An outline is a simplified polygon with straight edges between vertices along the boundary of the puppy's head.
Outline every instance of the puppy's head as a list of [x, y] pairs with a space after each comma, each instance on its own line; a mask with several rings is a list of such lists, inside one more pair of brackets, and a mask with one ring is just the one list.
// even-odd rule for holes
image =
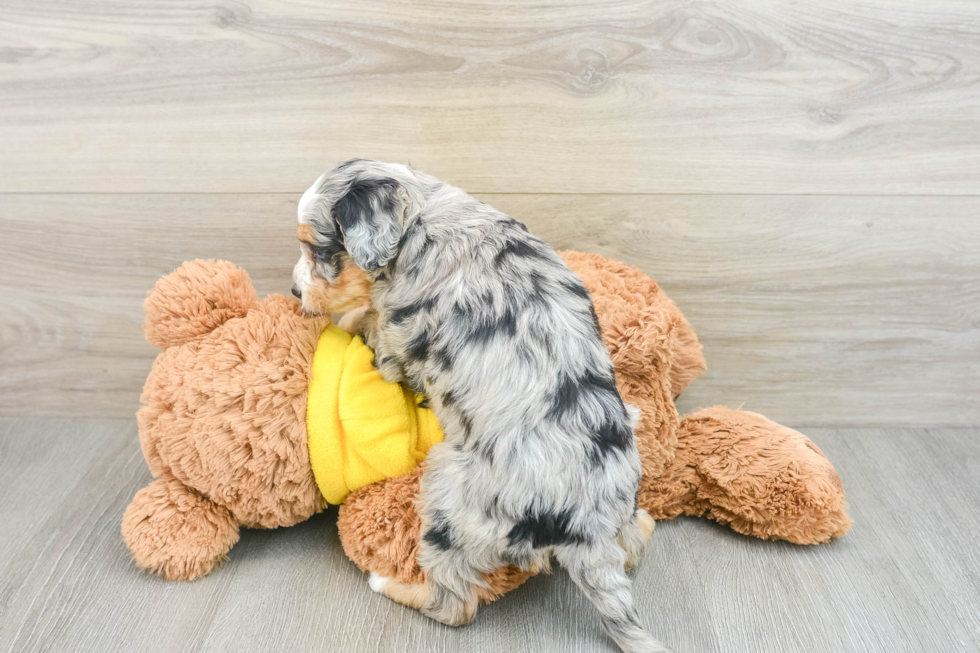
[[303, 195], [298, 206], [298, 237], [301, 243], [301, 256], [294, 269], [294, 294], [301, 299], [306, 312], [320, 315], [344, 312], [369, 300], [371, 284], [367, 273], [379, 271], [394, 258], [407, 216], [412, 205], [412, 187], [418, 184], [411, 170], [403, 165], [356, 159], [343, 162], [321, 176]]

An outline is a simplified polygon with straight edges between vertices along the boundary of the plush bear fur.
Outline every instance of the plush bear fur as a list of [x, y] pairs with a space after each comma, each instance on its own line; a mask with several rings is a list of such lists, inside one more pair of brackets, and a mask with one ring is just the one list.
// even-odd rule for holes
[[[138, 492], [123, 517], [122, 532], [137, 564], [169, 579], [186, 580], [206, 574], [223, 561], [238, 538], [239, 527], [271, 528], [296, 524], [326, 508], [310, 467], [305, 420], [312, 351], [327, 320], [304, 316], [297, 301], [276, 295], [259, 300], [246, 273], [226, 262], [193, 261], [160, 280], [146, 299], [146, 338], [161, 349], [144, 388], [138, 418], [142, 450], [155, 481]], [[624, 399], [642, 409], [636, 436], [644, 467], [638, 504], [659, 520], [683, 514], [706, 515], [747, 535], [811, 545], [844, 535], [850, 526], [841, 479], [821, 451], [805, 436], [753, 413], [714, 406], [679, 420], [673, 400], [705, 369], [700, 344], [685, 318], [654, 281], [636, 269], [595, 255], [567, 252], [562, 255], [591, 291]], [[386, 480], [353, 492], [339, 511], [340, 538], [348, 555], [362, 569], [410, 583], [424, 578], [415, 560], [421, 523], [414, 505], [424, 464], [408, 475]], [[510, 567], [486, 574], [489, 586], [480, 597], [487, 602], [522, 583], [528, 575]]]

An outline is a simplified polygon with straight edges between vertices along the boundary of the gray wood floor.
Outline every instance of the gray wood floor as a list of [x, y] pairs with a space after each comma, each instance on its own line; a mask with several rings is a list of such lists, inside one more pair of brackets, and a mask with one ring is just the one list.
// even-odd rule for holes
[[[146, 575], [132, 566], [119, 534], [120, 518], [132, 495], [149, 480], [138, 446], [134, 420], [0, 419], [0, 634], [0, 651], [398, 651], [613, 651], [592, 609], [563, 572], [537, 578], [480, 613], [472, 627], [447, 629], [370, 591], [365, 578], [342, 554], [333, 510], [296, 527], [277, 531], [245, 531], [227, 564], [207, 578], [188, 583], [170, 583]], [[659, 524], [635, 580], [635, 590], [645, 623], [680, 652], [980, 651], [980, 554], [975, 542], [980, 532], [980, 433], [970, 429], [819, 429], [809, 433], [837, 465], [847, 489], [855, 526], [845, 538], [825, 546], [801, 547], [746, 538], [705, 520], [683, 519]]]

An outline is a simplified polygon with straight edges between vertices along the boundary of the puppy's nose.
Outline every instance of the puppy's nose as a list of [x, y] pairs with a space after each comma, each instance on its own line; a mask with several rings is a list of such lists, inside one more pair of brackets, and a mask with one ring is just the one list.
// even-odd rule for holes
[[297, 285], [293, 285], [291, 289], [292, 294], [297, 298], [302, 299], [302, 294], [298, 286]]

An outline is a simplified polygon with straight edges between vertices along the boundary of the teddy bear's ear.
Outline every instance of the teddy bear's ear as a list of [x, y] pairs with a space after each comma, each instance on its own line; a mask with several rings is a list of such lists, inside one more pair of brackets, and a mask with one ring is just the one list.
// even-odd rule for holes
[[348, 191], [334, 204], [333, 212], [344, 238], [345, 248], [357, 266], [366, 271], [372, 271], [384, 266], [394, 257], [401, 234], [406, 201], [397, 180], [388, 178], [356, 180]]
[[144, 335], [150, 343], [162, 349], [183, 344], [205, 335], [230, 319], [244, 316], [258, 304], [258, 298], [248, 274], [227, 261], [195, 260], [184, 264], [172, 273], [159, 279], [144, 301], [145, 314]]

